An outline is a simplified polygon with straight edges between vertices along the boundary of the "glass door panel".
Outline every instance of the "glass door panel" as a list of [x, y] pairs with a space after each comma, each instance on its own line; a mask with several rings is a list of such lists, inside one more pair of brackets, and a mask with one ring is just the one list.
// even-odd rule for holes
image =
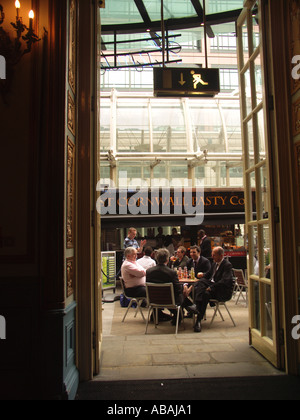
[[[264, 87], [263, 82], [264, 76], [261, 58], [263, 54], [260, 32], [261, 2], [248, 0], [238, 21], [239, 69], [241, 101], [241, 111], [243, 132], [244, 170], [246, 207], [246, 231], [248, 239], [249, 307], [250, 330], [251, 342], [254, 347], [277, 367], [279, 363], [276, 323], [274, 281], [272, 277], [272, 234], [273, 218], [270, 193], [269, 189], [270, 179], [267, 145], [268, 136], [266, 131], [265, 116]], [[254, 197], [256, 203], [252, 203]]]

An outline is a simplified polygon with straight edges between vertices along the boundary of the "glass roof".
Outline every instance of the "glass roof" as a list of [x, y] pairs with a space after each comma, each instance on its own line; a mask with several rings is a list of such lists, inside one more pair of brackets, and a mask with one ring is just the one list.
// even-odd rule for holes
[[[120, 32], [124, 31], [129, 32], [131, 27], [133, 31], [138, 30], [142, 31], [148, 28], [155, 27], [161, 20], [161, 0], [111, 0], [106, 2], [106, 8], [101, 10], [101, 20], [103, 32], [110, 31], [114, 29]], [[195, 27], [203, 22], [203, 0], [164, 0], [164, 20], [171, 25], [179, 25], [179, 21], [184, 20], [184, 24], [191, 27], [191, 25]], [[206, 0], [205, 5], [206, 9], [207, 21], [211, 24], [220, 23], [220, 20], [227, 21], [237, 16], [243, 7], [244, 0]]]

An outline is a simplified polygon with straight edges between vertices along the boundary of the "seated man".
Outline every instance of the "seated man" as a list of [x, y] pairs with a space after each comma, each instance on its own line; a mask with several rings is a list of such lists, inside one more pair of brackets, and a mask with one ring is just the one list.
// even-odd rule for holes
[[[211, 264], [209, 260], [201, 255], [201, 250], [199, 246], [195, 245], [190, 248], [190, 254], [191, 258], [187, 264], [187, 269], [190, 270], [194, 267], [195, 275], [195, 279], [201, 279], [206, 273], [210, 271], [211, 267]], [[193, 286], [188, 287], [190, 288], [185, 288], [184, 293], [185, 298], [184, 306], [189, 313], [189, 317], [191, 317], [193, 313], [197, 313], [196, 305], [192, 305], [192, 302], [188, 298], [191, 292]], [[195, 294], [196, 296], [196, 291], [199, 286], [199, 282], [194, 286], [195, 290]]]
[[182, 246], [179, 246], [177, 250], [177, 258], [175, 257], [171, 257], [171, 262], [173, 265], [174, 269], [177, 268], [177, 269], [180, 268], [184, 269], [184, 267], [186, 267], [189, 261], [189, 259], [186, 255], [186, 248]]
[[195, 277], [198, 278], [202, 278], [201, 272], [202, 274], [206, 274], [211, 268], [211, 264], [209, 260], [201, 255], [201, 250], [199, 246], [195, 245], [190, 248], [190, 255], [191, 259], [189, 261], [187, 265], [188, 270], [191, 270], [193, 267], [195, 271]]
[[136, 261], [139, 264], [146, 270], [152, 267], [156, 266], [156, 261], [151, 258], [153, 251], [154, 250], [150, 247], [146, 247], [144, 250], [144, 256]]
[[[157, 252], [156, 257], [158, 265], [155, 267], [148, 269], [146, 275], [146, 281], [150, 283], [173, 283], [174, 291], [175, 301], [177, 305], [181, 305], [183, 303], [182, 286], [179, 282], [177, 273], [166, 265], [168, 264], [170, 255], [167, 249], [159, 249]], [[176, 316], [174, 316], [171, 322], [175, 325], [176, 320]]]
[[121, 270], [121, 275], [124, 281], [127, 297], [146, 297], [146, 289], [145, 285], [146, 281], [146, 270], [136, 261], [137, 255], [137, 251], [134, 247], [129, 247], [125, 249], [125, 260], [122, 265]]
[[212, 252], [213, 263], [210, 271], [201, 275], [202, 279], [198, 284], [195, 290], [195, 301], [199, 314], [194, 329], [195, 332], [201, 332], [201, 322], [205, 314], [208, 303], [210, 299], [215, 299], [221, 301], [227, 301], [231, 299], [233, 288], [233, 279], [232, 264], [226, 259], [224, 259], [224, 251], [222, 247], [215, 247]]

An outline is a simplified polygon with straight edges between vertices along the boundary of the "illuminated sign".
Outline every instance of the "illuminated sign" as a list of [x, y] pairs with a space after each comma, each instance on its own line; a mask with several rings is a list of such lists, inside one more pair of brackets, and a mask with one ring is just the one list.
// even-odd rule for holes
[[154, 96], [159, 97], [213, 97], [220, 92], [220, 80], [219, 69], [195, 68], [154, 68]]

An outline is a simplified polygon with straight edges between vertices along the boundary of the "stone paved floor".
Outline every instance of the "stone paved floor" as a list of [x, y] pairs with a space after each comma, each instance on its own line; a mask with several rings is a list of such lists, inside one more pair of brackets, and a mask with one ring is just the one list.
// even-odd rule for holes
[[[185, 330], [180, 325], [178, 336], [174, 335], [175, 329], [169, 322], [161, 323], [156, 330], [153, 324], [149, 324], [148, 333], [145, 336], [145, 324], [140, 314], [135, 318], [133, 309], [130, 310], [124, 323], [121, 322], [126, 310], [120, 307], [119, 301], [103, 304], [103, 338], [100, 375], [94, 379], [98, 381], [109, 381], [149, 379], [166, 379], [224, 377], [283, 375], [284, 373], [277, 370], [248, 344], [248, 311], [244, 304], [241, 300], [236, 306], [234, 299], [227, 305], [237, 325], [235, 328], [226, 312], [223, 308], [224, 323], [218, 315], [211, 328], [208, 328], [213, 312], [209, 307], [207, 314], [207, 321], [203, 322], [201, 333], [194, 333], [192, 319], [185, 319]], [[148, 309], [144, 309], [145, 317]]]

